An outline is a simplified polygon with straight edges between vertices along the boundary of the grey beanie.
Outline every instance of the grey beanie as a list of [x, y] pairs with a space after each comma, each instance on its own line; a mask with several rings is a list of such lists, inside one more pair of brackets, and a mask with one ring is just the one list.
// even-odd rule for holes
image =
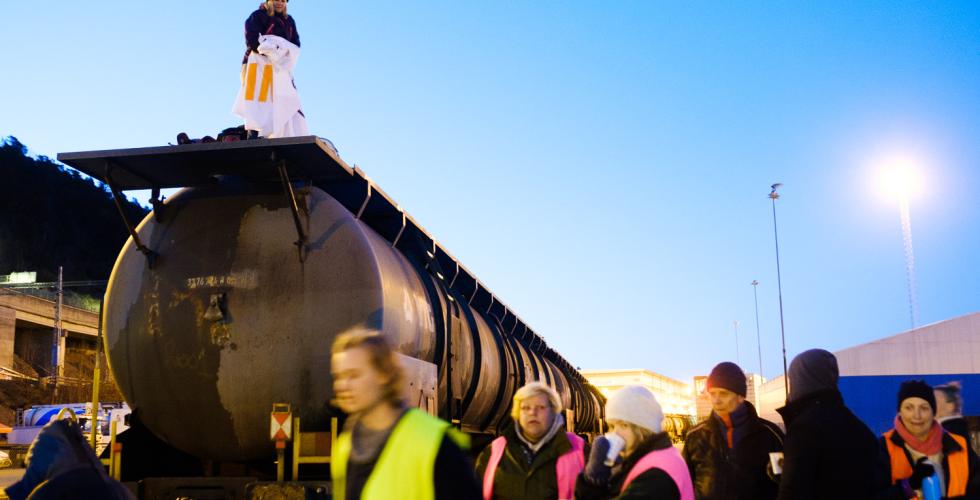
[[838, 388], [839, 370], [836, 358], [832, 353], [822, 349], [811, 349], [800, 354], [794, 358], [790, 365], [788, 373], [790, 387], [788, 401], [795, 401], [815, 392]]

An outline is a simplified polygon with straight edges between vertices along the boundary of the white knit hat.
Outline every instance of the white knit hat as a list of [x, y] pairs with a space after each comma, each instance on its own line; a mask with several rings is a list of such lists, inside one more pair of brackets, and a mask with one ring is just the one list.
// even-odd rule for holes
[[637, 385], [622, 387], [607, 398], [605, 413], [606, 420], [618, 420], [631, 423], [655, 432], [661, 432], [662, 428], [663, 415], [662, 410], [655, 396], [647, 388]]

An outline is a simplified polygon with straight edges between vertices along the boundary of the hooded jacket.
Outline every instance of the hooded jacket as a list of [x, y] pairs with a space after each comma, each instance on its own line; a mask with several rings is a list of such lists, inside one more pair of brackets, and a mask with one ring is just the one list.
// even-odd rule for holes
[[714, 410], [709, 418], [696, 426], [688, 434], [684, 443], [683, 456], [688, 465], [698, 500], [772, 500], [776, 498], [778, 485], [768, 474], [769, 453], [783, 451], [783, 433], [775, 424], [759, 417], [753, 405], [746, 400], [743, 404], [747, 413], [742, 429], [736, 429], [734, 446], [731, 450], [726, 443], [726, 430]]
[[34, 440], [28, 452], [28, 465], [22, 479], [5, 490], [11, 500], [22, 500], [28, 498], [35, 500], [67, 498], [97, 498], [111, 500], [136, 499], [121, 483], [108, 477], [101, 463], [83, 437], [77, 423], [69, 420], [56, 420], [46, 425]]
[[777, 410], [783, 418], [787, 428], [784, 451], [783, 471], [779, 489], [779, 500], [798, 500], [834, 498], [844, 500], [861, 500], [872, 498], [877, 487], [881, 486], [883, 478], [877, 441], [872, 431], [846, 407], [838, 390], [832, 389], [812, 393]]

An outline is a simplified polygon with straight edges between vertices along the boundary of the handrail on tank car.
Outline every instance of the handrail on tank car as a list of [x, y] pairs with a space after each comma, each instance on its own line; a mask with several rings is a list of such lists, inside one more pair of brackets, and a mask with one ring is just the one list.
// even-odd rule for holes
[[298, 205], [293, 187], [287, 171], [287, 164], [286, 159], [278, 157], [274, 148], [270, 154], [270, 161], [276, 164], [283, 187], [284, 193], [287, 198], [299, 240], [293, 243], [298, 247], [299, 259], [301, 263], [305, 261], [307, 247], [308, 237], [300, 219]]
[[[146, 258], [149, 266], [152, 270], [157, 254], [145, 246], [141, 241], [136, 231], [135, 227], [128, 219], [125, 213], [122, 203], [122, 196], [115, 182], [113, 181], [112, 174], [117, 167], [116, 163], [106, 159], [105, 164], [104, 180], [109, 187], [115, 203], [123, 222], [130, 234], [137, 248]], [[143, 178], [134, 172], [130, 172], [134, 176]]]

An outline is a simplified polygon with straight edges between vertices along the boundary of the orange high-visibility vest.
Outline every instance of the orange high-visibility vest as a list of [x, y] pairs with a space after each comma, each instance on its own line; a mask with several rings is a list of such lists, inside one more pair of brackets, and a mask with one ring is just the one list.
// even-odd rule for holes
[[[959, 450], [945, 456], [949, 469], [949, 482], [947, 489], [946, 496], [951, 497], [965, 495], [969, 474], [968, 456], [965, 439], [960, 436], [942, 431], [951, 438], [960, 446]], [[913, 470], [904, 449], [894, 443], [891, 439], [896, 430], [892, 429], [884, 434], [885, 441], [890, 459], [890, 463], [892, 484], [911, 477]]]

